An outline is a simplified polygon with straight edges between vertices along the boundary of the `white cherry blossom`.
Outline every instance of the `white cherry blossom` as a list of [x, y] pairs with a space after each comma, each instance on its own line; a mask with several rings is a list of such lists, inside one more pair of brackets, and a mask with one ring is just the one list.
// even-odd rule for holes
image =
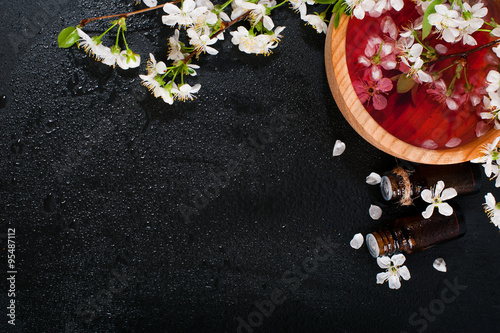
[[424, 212], [422, 212], [422, 216], [426, 219], [431, 217], [435, 208], [437, 207], [440, 214], [442, 215], [449, 216], [453, 214], [453, 208], [449, 204], [444, 202], [445, 201], [454, 197], [457, 195], [457, 191], [453, 188], [448, 188], [444, 189], [445, 185], [443, 181], [439, 181], [434, 188], [422, 190], [421, 197], [425, 202], [430, 203], [430, 204]]
[[302, 19], [309, 24], [313, 26], [314, 30], [315, 28], [318, 33], [326, 33], [328, 29], [328, 27], [323, 17], [317, 14], [308, 14], [310, 15], [305, 15]]
[[490, 70], [487, 75], [486, 80], [488, 85], [487, 86], [486, 91], [489, 93], [498, 91], [500, 87], [500, 74], [499, 72], [494, 70]]
[[192, 100], [195, 96], [191, 95], [196, 93], [200, 90], [201, 86], [200, 84], [197, 84], [191, 87], [189, 84], [183, 84], [179, 86], [178, 87], [175, 83], [173, 84], [172, 93], [176, 99], [183, 101], [188, 100]]
[[396, 254], [390, 258], [386, 256], [378, 257], [377, 262], [380, 268], [386, 269], [386, 272], [378, 273], [376, 277], [377, 284], [382, 284], [387, 280], [390, 289], [399, 289], [401, 285], [400, 279], [409, 280], [411, 277], [409, 270], [406, 266], [402, 266], [406, 259], [403, 254]]
[[485, 195], [485, 198], [484, 209], [490, 220], [494, 225], [500, 229], [500, 203], [497, 203], [495, 197], [491, 194], [493, 193], [489, 193]]
[[401, 58], [402, 62], [410, 68], [408, 75], [413, 77], [413, 79], [418, 80], [422, 82], [432, 82], [432, 76], [422, 70], [422, 67], [424, 64], [423, 60], [420, 57], [416, 59], [414, 63], [412, 64], [411, 65], [405, 57]]
[[97, 44], [95, 40], [79, 28], [76, 28], [77, 32], [80, 38], [81, 38], [78, 43], [78, 47], [83, 47], [84, 51], [92, 56], [94, 56], [96, 60], [101, 60], [105, 58], [111, 52], [109, 47], [102, 45], [102, 43]]
[[442, 38], [449, 43], [453, 43], [457, 38], [460, 34], [457, 28], [459, 25], [459, 19], [458, 21], [459, 14], [456, 10], [450, 9], [449, 5], [440, 4], [435, 6], [436, 13], [431, 14], [428, 16], [428, 20], [431, 25], [435, 26], [438, 32], [440, 32]]
[[167, 69], [167, 67], [165, 63], [161, 61], [157, 63], [155, 58], [153, 54], [150, 53], [150, 58], [147, 63], [147, 67], [146, 68], [148, 72], [148, 74], [153, 74], [157, 75], [158, 74], [162, 75], [166, 73]]
[[306, 6], [307, 4], [311, 5], [314, 4], [314, 1], [308, 0], [289, 0], [293, 10], [297, 12], [299, 12], [301, 20], [307, 14], [307, 10]]
[[484, 166], [486, 176], [489, 177], [495, 172], [493, 171], [498, 171], [498, 166], [492, 163], [498, 160], [500, 154], [498, 148], [500, 140], [500, 135], [491, 144], [487, 143], [482, 149], [481, 147], [482, 156], [478, 158], [471, 160], [472, 163], [483, 163], [483, 168]]
[[168, 15], [162, 16], [162, 20], [163, 24], [171, 26], [179, 25], [180, 26], [185, 26], [185, 27], [193, 25], [194, 23], [193, 17], [197, 17], [201, 15], [207, 11], [207, 7], [196, 7], [196, 3], [192, 0], [184, 0], [181, 8], [171, 3], [166, 3], [163, 8]]
[[493, 121], [495, 130], [500, 130], [500, 96], [495, 92], [489, 92], [489, 97], [483, 96], [483, 102], [484, 108], [488, 112], [482, 112], [478, 115], [484, 120]]
[[[159, 77], [154, 72], [147, 75], [139, 75], [143, 82], [141, 83], [145, 86], [153, 93], [155, 97], [164, 99], [164, 103], [173, 104], [173, 97], [170, 89], [167, 89], [160, 83], [164, 81]], [[167, 86], [171, 86], [168, 83]]]
[[178, 29], [176, 29], [173, 36], [169, 37], [169, 45], [170, 49], [169, 50], [167, 59], [170, 60], [181, 60], [185, 58], [188, 54], [182, 52], [182, 46], [179, 40], [180, 33]]
[[362, 20], [365, 16], [365, 12], [369, 12], [374, 8], [375, 4], [376, 3], [372, 0], [344, 0], [347, 5], [351, 10], [353, 15], [358, 19]]
[[195, 47], [195, 50], [199, 52], [205, 52], [209, 54], [214, 55], [218, 54], [218, 50], [217, 50], [209, 45], [211, 45], [215, 44], [217, 42], [217, 38], [210, 38], [209, 35], [203, 34], [204, 35], [199, 35], [196, 31], [195, 29], [191, 28], [187, 30], [187, 33], [190, 38], [190, 44]]
[[476, 41], [471, 35], [483, 26], [484, 22], [483, 17], [487, 15], [488, 11], [484, 4], [480, 2], [471, 7], [468, 3], [464, 2], [463, 7], [464, 10], [461, 17], [458, 20], [459, 24], [458, 25], [459, 35], [456, 41], [462, 39], [462, 43], [465, 45], [469, 45], [473, 46], [478, 45]]

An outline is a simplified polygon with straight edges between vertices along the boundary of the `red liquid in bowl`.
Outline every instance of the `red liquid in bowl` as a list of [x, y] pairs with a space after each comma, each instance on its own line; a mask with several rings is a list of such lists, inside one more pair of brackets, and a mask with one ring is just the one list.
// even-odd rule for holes
[[[427, 90], [433, 88], [428, 84], [420, 84], [418, 90], [413, 98], [411, 92], [400, 94], [396, 92], [397, 81], [394, 81], [392, 90], [386, 95], [388, 106], [381, 110], [376, 110], [371, 100], [362, 104], [377, 123], [390, 133], [399, 139], [414, 146], [430, 149], [446, 149], [462, 146], [476, 139], [479, 133], [478, 126], [485, 125], [486, 121], [482, 120], [478, 113], [483, 112], [483, 95], [479, 95], [481, 99], [480, 103], [474, 107], [468, 99], [455, 110], [450, 110], [444, 102], [438, 102]], [[385, 35], [381, 32], [380, 21], [385, 16], [391, 16], [399, 30], [420, 16], [416, 11], [414, 5], [411, 1], [405, 1], [405, 6], [399, 13], [393, 10], [384, 14], [378, 18], [372, 18], [367, 15], [362, 21], [353, 17], [349, 23], [346, 38], [346, 58], [350, 77], [352, 82], [360, 79], [367, 68], [358, 63], [358, 58], [363, 55], [368, 38], [373, 35], [380, 36], [385, 40]], [[498, 60], [490, 47], [467, 56], [468, 67], [467, 74], [470, 83], [485, 87], [486, 76], [491, 69], [498, 70], [498, 65], [493, 65], [491, 59]], [[474, 48], [476, 46], [463, 45], [461, 41], [455, 44], [450, 44], [442, 40], [437, 39], [435, 35], [431, 35], [424, 41], [429, 41], [431, 45], [442, 44], [448, 48], [446, 54], [461, 52]], [[495, 0], [484, 3], [488, 9], [488, 15], [482, 19], [487, 23], [494, 16], [500, 23], [499, 4]], [[472, 35], [477, 40], [477, 47], [496, 39], [485, 32], [477, 32]], [[454, 59], [437, 62], [434, 66], [433, 72], [441, 70], [451, 65]], [[452, 66], [442, 77], [447, 85], [452, 81], [456, 69]], [[390, 78], [401, 73], [398, 60], [398, 65], [395, 70], [382, 70], [384, 77]], [[456, 79], [456, 86], [464, 85], [463, 74], [461, 79]], [[490, 128], [493, 124], [489, 122], [486, 128]]]

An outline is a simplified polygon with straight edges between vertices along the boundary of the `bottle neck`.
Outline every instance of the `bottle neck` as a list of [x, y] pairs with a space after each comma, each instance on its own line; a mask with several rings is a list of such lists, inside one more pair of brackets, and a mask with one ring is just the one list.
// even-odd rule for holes
[[409, 253], [412, 251], [412, 241], [405, 236], [400, 228], [396, 228], [391, 230], [379, 230], [367, 235], [366, 240], [369, 251], [372, 256], [375, 257], [386, 255], [391, 255], [395, 253], [403, 251]]
[[420, 187], [415, 187], [414, 180], [414, 175], [401, 167], [397, 167], [392, 171], [385, 174], [382, 178], [380, 187], [383, 198], [387, 201], [398, 201], [402, 206], [412, 205], [412, 197], [420, 195]]

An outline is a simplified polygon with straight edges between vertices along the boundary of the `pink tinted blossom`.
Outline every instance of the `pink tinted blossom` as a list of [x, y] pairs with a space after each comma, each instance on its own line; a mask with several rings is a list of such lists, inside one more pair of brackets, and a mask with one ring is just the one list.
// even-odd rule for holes
[[427, 89], [427, 93], [431, 94], [436, 101], [440, 103], [445, 103], [450, 110], [457, 110], [458, 108], [465, 100], [464, 96], [459, 94], [455, 92], [449, 92], [445, 83], [442, 79], [434, 81], [433, 88]]
[[476, 106], [480, 104], [486, 94], [486, 87], [481, 85], [477, 76], [477, 74], [469, 78], [469, 88], [462, 84], [458, 85], [456, 90], [458, 94], [462, 96], [465, 102], [470, 102], [472, 106]]
[[396, 25], [392, 18], [390, 16], [386, 16], [381, 20], [380, 27], [381, 29], [384, 34], [388, 35], [391, 39], [395, 41], [398, 37], [398, 30]]
[[365, 67], [376, 66], [380, 66], [387, 70], [391, 70], [395, 68], [397, 64], [396, 60], [394, 43], [386, 41], [383, 41], [381, 37], [375, 36], [369, 38], [363, 55], [358, 58], [358, 63]]
[[387, 78], [380, 77], [378, 78], [373, 78], [371, 69], [366, 69], [362, 78], [353, 82], [353, 86], [358, 97], [360, 101], [364, 104], [365, 102], [369, 103], [371, 99], [376, 110], [383, 110], [387, 105], [387, 100], [384, 94], [387, 94], [393, 87], [392, 81]]

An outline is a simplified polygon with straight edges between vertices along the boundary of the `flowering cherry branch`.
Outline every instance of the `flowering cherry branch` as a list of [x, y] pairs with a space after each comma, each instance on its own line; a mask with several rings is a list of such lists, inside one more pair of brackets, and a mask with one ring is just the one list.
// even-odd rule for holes
[[[199, 91], [200, 83], [192, 86], [185, 82], [186, 77], [195, 76], [199, 66], [192, 62], [202, 54], [216, 55], [218, 51], [213, 45], [224, 38], [224, 32], [236, 23], [246, 20], [251, 24], [249, 28], [241, 25], [234, 31], [230, 32], [232, 42], [243, 53], [270, 55], [281, 39], [281, 33], [286, 27], [280, 26], [276, 27], [270, 14], [276, 9], [287, 3], [300, 14], [301, 19], [314, 27], [318, 33], [327, 33], [327, 17], [332, 9], [330, 4], [345, 4], [335, 11], [346, 10], [345, 0], [285, 0], [279, 3], [274, 0], [228, 0], [220, 5], [215, 5], [209, 0], [176, 0], [159, 5], [157, 0], [143, 0], [144, 4], [149, 7], [127, 13], [107, 15], [83, 20], [77, 26], [66, 28], [57, 36], [60, 48], [69, 48], [75, 44], [95, 59], [114, 68], [117, 64], [123, 70], [140, 67], [141, 56], [130, 49], [125, 36], [127, 30], [126, 19], [131, 16], [162, 8], [166, 15], [162, 15], [162, 23], [175, 29], [173, 34], [169, 39], [169, 52], [166, 57], [173, 62], [168, 66], [162, 61], [156, 62], [154, 56], [150, 54], [146, 75], [140, 75], [143, 84], [150, 89], [154, 96], [162, 99], [170, 105], [175, 99], [183, 101], [193, 99], [193, 95]], [[101, 35], [89, 36], [81, 29], [92, 21], [117, 18]], [[115, 43], [110, 47], [104, 46], [102, 41], [109, 32], [117, 28]], [[320, 14], [307, 14], [306, 5], [316, 5], [328, 7]], [[181, 41], [181, 30], [187, 35], [187, 41]]]

